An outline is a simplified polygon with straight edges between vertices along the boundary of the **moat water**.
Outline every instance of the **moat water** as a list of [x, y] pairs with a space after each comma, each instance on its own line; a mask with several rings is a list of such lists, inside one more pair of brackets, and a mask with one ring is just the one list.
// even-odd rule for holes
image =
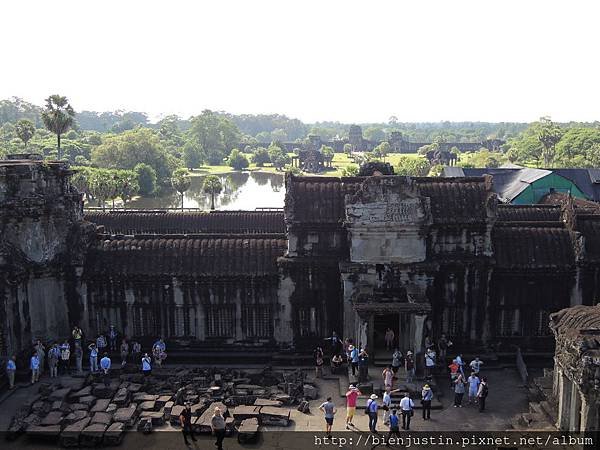
[[[257, 208], [283, 208], [285, 192], [284, 179], [282, 174], [259, 172], [233, 172], [225, 174], [217, 175], [221, 180], [224, 189], [215, 199], [215, 208], [223, 210], [253, 210]], [[127, 203], [127, 208], [153, 209], [160, 208], [181, 208], [181, 195], [171, 188], [163, 190], [162, 195], [155, 197], [141, 197]], [[210, 196], [202, 191], [202, 186], [205, 176], [194, 176], [189, 190], [184, 193], [183, 208], [193, 208], [210, 209]]]

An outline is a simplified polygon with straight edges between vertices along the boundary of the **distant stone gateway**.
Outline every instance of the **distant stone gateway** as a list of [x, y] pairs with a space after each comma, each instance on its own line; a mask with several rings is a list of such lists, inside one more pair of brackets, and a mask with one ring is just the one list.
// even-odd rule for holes
[[285, 211], [149, 212], [84, 212], [80, 194], [69, 181], [72, 172], [66, 163], [22, 156], [0, 162], [0, 355], [7, 355], [29, 350], [33, 339], [54, 340], [70, 336], [71, 327], [78, 323], [86, 336], [95, 336], [113, 325], [124, 335], [150, 340], [162, 336], [170, 341], [170, 349], [182, 353], [198, 348], [239, 348], [270, 355], [290, 349], [308, 350], [334, 332], [368, 348], [373, 355], [384, 348], [385, 329], [393, 329], [400, 349], [423, 353], [426, 336], [435, 339], [445, 333], [457, 347], [512, 349], [516, 343], [526, 350], [553, 351], [553, 338], [548, 315], [571, 305], [591, 305], [598, 302], [600, 258], [600, 213], [565, 202], [561, 205], [499, 205], [489, 177], [441, 178], [412, 178], [396, 176], [347, 177], [286, 177]]

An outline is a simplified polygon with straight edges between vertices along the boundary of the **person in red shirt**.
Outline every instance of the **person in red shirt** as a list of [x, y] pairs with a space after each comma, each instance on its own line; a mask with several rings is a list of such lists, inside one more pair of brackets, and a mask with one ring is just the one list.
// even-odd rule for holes
[[450, 369], [450, 381], [451, 389], [454, 389], [454, 385], [457, 378], [458, 378], [458, 374], [460, 367], [456, 360], [452, 360], [454, 361], [447, 367]]
[[354, 426], [352, 422], [356, 409], [356, 405], [358, 396], [362, 395], [358, 388], [355, 385], [351, 384], [348, 391], [345, 393], [347, 401], [346, 404], [347, 413], [346, 420], [346, 428], [348, 431], [350, 426]]

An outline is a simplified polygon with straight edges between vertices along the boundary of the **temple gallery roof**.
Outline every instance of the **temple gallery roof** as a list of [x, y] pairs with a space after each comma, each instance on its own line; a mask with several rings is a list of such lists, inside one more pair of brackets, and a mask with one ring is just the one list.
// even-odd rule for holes
[[283, 239], [239, 238], [187, 238], [182, 236], [178, 238], [165, 238], [151, 237], [138, 239], [124, 238], [109, 238], [99, 239], [96, 245], [90, 250], [86, 267], [86, 275], [92, 277], [96, 275], [111, 275], [184, 276], [188, 275], [229, 277], [234, 276], [256, 276], [277, 274], [277, 258], [283, 255], [287, 246], [287, 241]]
[[600, 305], [590, 306], [579, 305], [573, 307], [567, 308], [550, 315], [550, 327], [554, 332], [558, 340], [574, 343], [584, 343], [587, 348], [600, 348]]
[[501, 222], [561, 222], [561, 207], [552, 204], [544, 205], [508, 205], [502, 204], [498, 206], [497, 215], [497, 220]]
[[124, 234], [128, 235], [143, 234], [285, 234], [285, 228], [283, 212], [243, 211], [184, 212], [165, 211], [104, 211], [86, 210], [85, 219], [98, 225], [103, 225], [107, 234]]
[[574, 234], [565, 228], [535, 227], [516, 227], [495, 227], [492, 233], [492, 240], [497, 267], [503, 269], [551, 269], [575, 266]]
[[[345, 195], [356, 193], [360, 186], [368, 177], [301, 177], [289, 176], [286, 180], [286, 221], [298, 223], [341, 224], [345, 218]], [[416, 177], [411, 179], [415, 184], [418, 195], [430, 198], [432, 217], [434, 223], [464, 223], [483, 222], [487, 218], [489, 202], [492, 195], [489, 179], [484, 177], [462, 178], [440, 178]]]

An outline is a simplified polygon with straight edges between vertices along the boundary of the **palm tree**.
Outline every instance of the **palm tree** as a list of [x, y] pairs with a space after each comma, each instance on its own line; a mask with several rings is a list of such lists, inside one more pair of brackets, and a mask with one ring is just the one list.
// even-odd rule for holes
[[223, 187], [222, 183], [219, 177], [215, 175], [208, 175], [204, 180], [202, 188], [205, 193], [210, 195], [211, 199], [211, 210], [215, 210], [215, 195], [217, 195], [222, 191]]
[[35, 132], [35, 127], [33, 123], [29, 120], [25, 119], [20, 119], [15, 125], [15, 131], [17, 135], [24, 143], [24, 148], [26, 148], [28, 142], [33, 136]]
[[42, 119], [46, 128], [57, 135], [58, 159], [61, 159], [62, 155], [61, 150], [61, 136], [73, 126], [75, 113], [68, 101], [66, 97], [58, 95], [51, 95], [46, 100], [46, 109], [42, 113]]
[[191, 180], [189, 172], [186, 168], [179, 168], [173, 172], [171, 179], [171, 183], [174, 189], [180, 193], [181, 197], [181, 206], [183, 211], [184, 205], [184, 192], [188, 190], [191, 184]]

